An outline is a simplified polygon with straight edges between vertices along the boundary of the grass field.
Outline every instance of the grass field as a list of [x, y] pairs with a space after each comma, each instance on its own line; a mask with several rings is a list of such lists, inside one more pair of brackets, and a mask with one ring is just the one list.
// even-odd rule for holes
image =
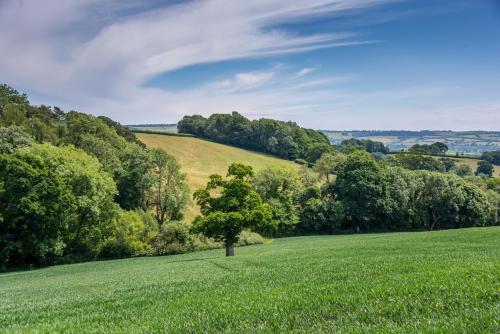
[[[176, 157], [183, 170], [187, 175], [189, 187], [193, 191], [206, 185], [209, 176], [214, 173], [226, 175], [228, 166], [233, 162], [238, 162], [247, 164], [253, 166], [257, 171], [268, 166], [282, 166], [296, 169], [300, 166], [292, 162], [267, 155], [233, 147], [195, 138], [187, 137], [163, 136], [165, 135], [137, 133], [137, 137], [149, 147], [161, 148]], [[192, 219], [198, 212], [198, 208], [192, 203], [188, 208], [185, 215], [188, 221]]]
[[301, 237], [280, 239], [264, 245], [237, 248], [235, 258], [225, 258], [221, 249], [174, 256], [130, 259], [59, 266], [31, 271], [0, 274], [0, 332], [39, 333], [93, 333], [278, 333], [282, 332], [305, 333], [359, 332], [396, 333], [499, 333], [500, 327], [500, 227], [443, 231], [362, 235]]
[[[477, 165], [480, 160], [476, 159], [462, 158], [452, 158], [455, 162], [457, 165], [464, 164], [470, 166], [470, 167], [474, 173], [475, 172], [477, 168]], [[496, 165], [492, 165], [494, 166], [494, 171], [493, 176], [495, 177], [499, 177], [500, 175], [500, 166]]]

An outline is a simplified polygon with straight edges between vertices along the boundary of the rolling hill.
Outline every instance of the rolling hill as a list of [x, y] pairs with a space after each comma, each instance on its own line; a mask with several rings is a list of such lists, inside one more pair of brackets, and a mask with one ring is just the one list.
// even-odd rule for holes
[[[156, 134], [136, 133], [137, 137], [149, 147], [161, 148], [174, 156], [180, 164], [183, 170], [187, 174], [188, 184], [192, 192], [201, 187], [205, 186], [208, 179], [211, 174], [215, 174], [226, 175], [228, 166], [232, 163], [237, 162], [253, 166], [257, 171], [268, 166], [280, 166], [290, 168], [298, 169], [299, 165], [291, 161], [281, 159], [268, 155], [208, 141], [196, 138], [172, 136]], [[186, 213], [186, 220], [189, 221], [199, 212], [197, 207], [192, 202]]]
[[500, 303], [499, 299], [500, 227], [492, 227], [431, 232], [396, 233], [357, 235], [300, 237], [278, 239], [269, 244], [237, 248], [235, 257], [225, 258], [222, 249], [163, 257], [138, 258], [57, 266], [37, 270], [0, 274], [0, 332], [5, 333], [258, 333], [330, 333], [334, 332], [413, 333], [497, 333], [500, 329]]

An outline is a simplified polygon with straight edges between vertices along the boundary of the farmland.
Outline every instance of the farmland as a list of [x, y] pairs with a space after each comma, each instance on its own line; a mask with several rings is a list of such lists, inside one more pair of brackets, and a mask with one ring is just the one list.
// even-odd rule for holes
[[20, 332], [105, 332], [110, 333], [169, 332], [173, 333], [228, 332], [274, 332], [316, 333], [335, 332], [397, 332], [402, 333], [445, 332], [492, 333], [500, 331], [500, 243], [500, 227], [443, 231], [362, 235], [300, 237], [279, 239], [265, 245], [237, 248], [235, 258], [224, 258], [222, 249], [174, 256], [118, 260], [59, 266], [24, 272], [14, 272], [0, 275], [0, 331], [7, 333]]
[[456, 131], [370, 131], [339, 131], [323, 130], [322, 132], [326, 134], [332, 143], [337, 144], [343, 140], [351, 138], [366, 139], [370, 139], [376, 141], [380, 141], [387, 145], [391, 151], [398, 151], [402, 149], [406, 149], [416, 144], [431, 144], [437, 141], [444, 142], [450, 148], [450, 152], [456, 152], [465, 154], [478, 156], [485, 151], [500, 150], [500, 132], [488, 131], [466, 131], [462, 132]]

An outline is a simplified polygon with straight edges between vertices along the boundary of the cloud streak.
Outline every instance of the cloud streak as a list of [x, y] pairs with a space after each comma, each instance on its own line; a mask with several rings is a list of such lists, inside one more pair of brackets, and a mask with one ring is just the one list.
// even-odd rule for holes
[[[464, 112], [460, 109], [432, 104], [422, 112], [418, 100], [442, 96], [458, 89], [444, 85], [413, 86], [391, 90], [365, 89], [348, 90], [339, 86], [360, 77], [357, 73], [325, 74], [320, 64], [310, 64], [235, 71], [222, 77], [218, 75], [205, 84], [177, 91], [145, 85], [150, 79], [166, 73], [196, 65], [246, 59], [256, 59], [333, 48], [354, 47], [378, 42], [350, 31], [300, 33], [279, 25], [315, 20], [322, 17], [339, 17], [394, 2], [390, 0], [262, 0], [244, 1], [222, 0], [189, 1], [165, 6], [164, 1], [154, 0], [144, 3], [128, 0], [6, 0], [0, 2], [0, 80], [43, 97], [38, 99], [38, 103], [57, 104], [96, 114], [105, 114], [124, 123], [176, 122], [185, 114], [239, 111], [252, 117], [264, 116], [303, 121], [304, 125], [315, 127], [352, 128], [353, 119], [360, 128], [386, 128], [401, 116], [400, 107], [401, 100], [408, 105], [406, 116], [399, 121], [400, 127], [412, 128], [420, 117], [435, 122], [442, 119], [434, 113]], [[386, 111], [374, 106], [374, 101], [387, 101]], [[498, 106], [494, 100], [491, 108], [483, 105], [488, 110]], [[470, 120], [468, 124], [483, 125]]]
[[[103, 2], [95, 0], [50, 0], [42, 2], [35, 0], [11, 1], [2, 2], [0, 14], [0, 73], [7, 82], [55, 99], [67, 99], [86, 111], [112, 113], [120, 120], [146, 121], [152, 116], [157, 121], [160, 113], [170, 120], [186, 112], [195, 112], [185, 107], [174, 110], [168, 105], [181, 103], [170, 92], [143, 87], [143, 83], [153, 76], [193, 65], [232, 60], [302, 52], [325, 48], [355, 45], [370, 42], [345, 32], [322, 34], [301, 35], [273, 27], [280, 22], [290, 22], [343, 11], [369, 7], [386, 2], [382, 0], [311, 0], [307, 1], [273, 0], [238, 1], [222, 0], [195, 1], [167, 6], [139, 7], [130, 1], [107, 0]], [[257, 86], [271, 79], [271, 73], [240, 73], [230, 82], [239, 87]], [[126, 115], [119, 115], [119, 109], [128, 110]], [[304, 69], [301, 75], [305, 75], [312, 70]], [[148, 114], [153, 107], [156, 115]]]

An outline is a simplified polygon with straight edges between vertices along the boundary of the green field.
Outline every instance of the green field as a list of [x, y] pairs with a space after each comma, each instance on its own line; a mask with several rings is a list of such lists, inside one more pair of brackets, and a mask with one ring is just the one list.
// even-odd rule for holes
[[[210, 175], [216, 173], [216, 174], [225, 175], [230, 164], [234, 162], [244, 163], [253, 167], [256, 171], [269, 166], [280, 166], [298, 169], [299, 165], [291, 161], [281, 159], [271, 156], [230, 146], [190, 137], [182, 137], [153, 134], [137, 133], [137, 137], [149, 147], [161, 148], [174, 156], [180, 164], [183, 170], [187, 175], [189, 188], [193, 191], [205, 186]], [[186, 220], [189, 221], [199, 212], [197, 207], [192, 202], [186, 211]]]
[[14, 332], [51, 333], [55, 332], [146, 333], [263, 333], [293, 332], [298, 333], [364, 332], [433, 333], [498, 333], [500, 328], [500, 227], [430, 232], [302, 237], [278, 239], [269, 244], [237, 248], [235, 258], [225, 258], [221, 249], [182, 255], [97, 262], [59, 266], [31, 271], [0, 274], [0, 332]]

